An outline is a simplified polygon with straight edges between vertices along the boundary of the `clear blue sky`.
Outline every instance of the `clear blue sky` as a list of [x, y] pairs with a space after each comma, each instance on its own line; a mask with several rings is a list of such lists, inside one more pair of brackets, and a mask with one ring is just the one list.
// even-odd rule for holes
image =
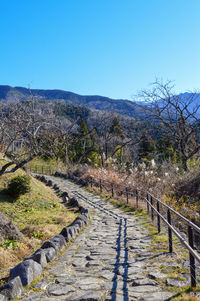
[[200, 88], [200, 0], [0, 0], [0, 84], [26, 87], [30, 84], [31, 88], [60, 89], [86, 95], [102, 95], [117, 98], [125, 98], [129, 99], [139, 90], [146, 87], [157, 77], [175, 80], [178, 92]]

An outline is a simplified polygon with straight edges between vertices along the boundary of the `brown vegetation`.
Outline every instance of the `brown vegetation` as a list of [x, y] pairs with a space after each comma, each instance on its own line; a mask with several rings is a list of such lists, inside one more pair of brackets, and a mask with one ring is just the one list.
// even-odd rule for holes
[[68, 210], [60, 204], [60, 200], [53, 192], [52, 190], [34, 178], [31, 178], [31, 191], [16, 198], [11, 197], [6, 194], [6, 188], [11, 177], [18, 175], [24, 175], [23, 171], [19, 170], [12, 175], [13, 176], [7, 174], [1, 177], [0, 186], [0, 202], [1, 206], [0, 219], [0, 235], [1, 239], [0, 244], [0, 285], [2, 277], [7, 277], [10, 269], [21, 261], [22, 261], [24, 257], [31, 255], [42, 243], [42, 241], [47, 239], [52, 236], [59, 233], [63, 227], [69, 224], [74, 220], [76, 215], [72, 209]]

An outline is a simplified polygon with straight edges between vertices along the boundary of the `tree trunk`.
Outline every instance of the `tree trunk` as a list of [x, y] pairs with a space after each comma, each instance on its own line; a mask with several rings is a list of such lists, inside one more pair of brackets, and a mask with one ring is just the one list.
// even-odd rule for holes
[[106, 140], [105, 145], [105, 160], [109, 159], [108, 158], [108, 144]]
[[65, 165], [69, 162], [68, 157], [68, 147], [66, 142], [65, 147], [64, 163]]
[[182, 160], [182, 164], [184, 171], [188, 171], [187, 160], [187, 158], [183, 157]]

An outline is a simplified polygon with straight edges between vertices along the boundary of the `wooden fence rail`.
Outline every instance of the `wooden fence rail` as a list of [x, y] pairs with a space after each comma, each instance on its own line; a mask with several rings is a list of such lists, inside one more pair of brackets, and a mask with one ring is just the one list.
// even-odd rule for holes
[[[195, 247], [194, 240], [194, 231], [200, 238], [200, 228], [195, 224], [166, 204], [159, 199], [155, 197], [149, 192], [138, 188], [133, 186], [128, 186], [114, 183], [102, 180], [103, 179], [95, 178], [95, 179], [91, 177], [89, 180], [91, 187], [95, 186], [100, 188], [99, 189], [101, 193], [104, 189], [113, 197], [116, 195], [124, 195], [126, 199], [126, 203], [129, 204], [131, 197], [135, 199], [135, 203], [137, 208], [139, 207], [139, 201], [146, 203], [146, 207], [147, 213], [151, 216], [152, 222], [156, 219], [158, 234], [161, 230], [161, 220], [167, 226], [168, 230], [168, 234], [169, 252], [172, 253], [173, 251], [173, 243], [172, 234], [174, 234], [180, 241], [184, 247], [188, 250], [189, 254], [191, 285], [194, 288], [197, 284], [196, 270], [197, 262], [200, 264], [200, 256]], [[173, 223], [172, 215], [187, 225], [187, 242], [183, 236], [177, 229]], [[50, 167], [44, 166], [33, 166], [35, 167], [30, 167], [30, 171], [34, 173], [46, 174], [47, 175], [55, 173], [56, 170]]]
[[[195, 224], [189, 220], [169, 206], [161, 201], [160, 199], [156, 198], [150, 193], [148, 191], [142, 190], [132, 186], [126, 186], [121, 184], [117, 184], [106, 181], [96, 178], [95, 179], [91, 178], [90, 183], [91, 187], [92, 185], [99, 186], [100, 192], [102, 192], [103, 188], [106, 188], [106, 191], [110, 193], [112, 197], [116, 194], [124, 195], [126, 198], [126, 203], [129, 204], [130, 197], [134, 197], [136, 202], [137, 209], [139, 205], [139, 201], [142, 201], [146, 203], [146, 209], [153, 222], [157, 217], [157, 224], [158, 234], [161, 230], [161, 219], [168, 229], [168, 234], [169, 252], [172, 253], [173, 251], [173, 244], [172, 233], [179, 239], [182, 244], [189, 252], [190, 271], [191, 281], [191, 286], [194, 287], [197, 285], [196, 269], [197, 261], [200, 265], [200, 256], [196, 249], [194, 245], [194, 230], [200, 237], [200, 228]], [[183, 236], [172, 223], [172, 214], [179, 218], [183, 223], [187, 224], [188, 231], [187, 232], [187, 242]]]

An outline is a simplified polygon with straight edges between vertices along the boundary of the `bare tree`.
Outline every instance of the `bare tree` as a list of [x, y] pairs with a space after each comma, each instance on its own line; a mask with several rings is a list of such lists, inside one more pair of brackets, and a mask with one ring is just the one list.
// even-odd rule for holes
[[69, 148], [73, 134], [76, 132], [78, 126], [77, 123], [78, 119], [72, 122], [65, 118], [61, 116], [62, 117], [55, 116], [54, 125], [54, 129], [50, 134], [51, 138], [49, 140], [49, 153], [58, 160], [60, 157], [63, 161], [65, 165], [66, 164], [69, 163], [70, 159], [69, 158]]
[[27, 102], [3, 103], [0, 104], [0, 149], [3, 156], [1, 159], [1, 163], [0, 176], [6, 173], [14, 172], [36, 157], [44, 153], [46, 149], [45, 145], [50, 137], [46, 133], [52, 128], [53, 122], [53, 112], [51, 107], [49, 106], [39, 104], [33, 101], [27, 101]]
[[184, 170], [187, 171], [188, 169], [188, 160], [198, 153], [200, 149], [199, 133], [200, 111], [200, 104], [198, 98], [198, 94], [194, 92], [183, 94], [176, 95], [174, 92], [174, 84], [170, 81], [164, 82], [157, 80], [152, 85], [152, 89], [148, 90], [144, 90], [140, 92], [139, 97], [143, 99], [146, 102], [148, 102], [147, 110], [151, 113], [151, 116], [155, 122], [160, 122], [164, 127], [164, 135], [169, 138], [174, 140], [176, 149], [180, 154], [182, 158], [182, 162]]

